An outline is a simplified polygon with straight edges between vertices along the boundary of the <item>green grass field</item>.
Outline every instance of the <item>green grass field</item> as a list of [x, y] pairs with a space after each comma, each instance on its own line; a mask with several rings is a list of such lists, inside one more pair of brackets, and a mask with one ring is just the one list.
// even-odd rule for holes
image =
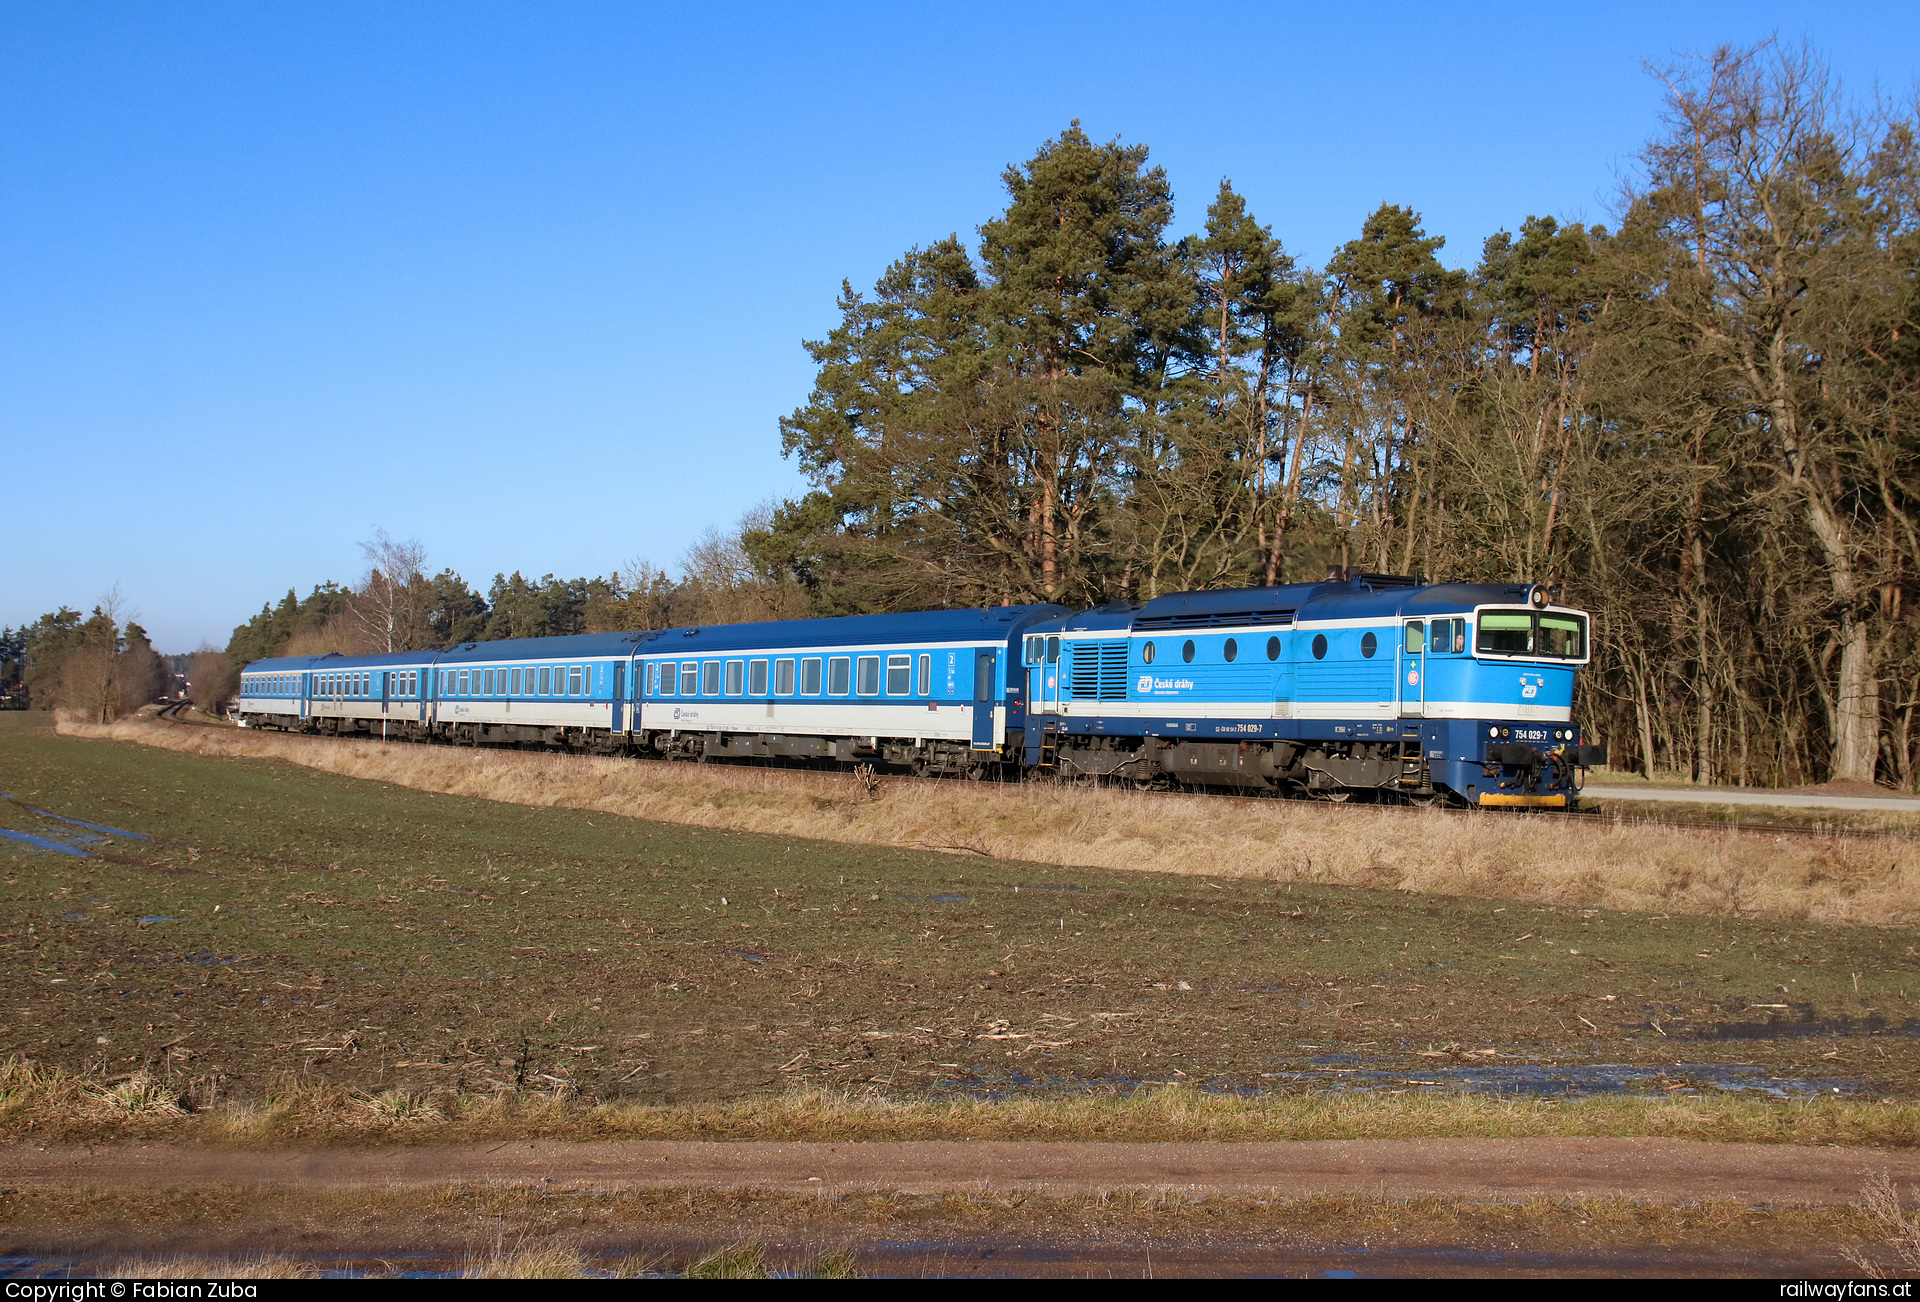
[[[196, 1101], [257, 1097], [292, 1076], [358, 1090], [552, 1091], [589, 1100], [695, 1104], [788, 1093], [803, 1086], [872, 1086], [902, 1097], [1175, 1081], [1293, 1093], [1357, 1086], [1414, 1095], [1450, 1091], [1473, 1074], [1625, 1063], [1634, 1089], [1680, 1095], [1746, 1081], [1904, 1100], [1916, 1097], [1916, 933], [1911, 929], [1619, 913], [1475, 899], [1077, 869], [721, 832], [412, 791], [268, 761], [206, 758], [122, 743], [56, 737], [42, 715], [0, 714], [0, 828], [46, 837], [76, 832], [27, 806], [152, 837], [109, 837], [85, 860], [0, 841], [0, 1053], [103, 1080], [148, 1071]], [[1541, 826], [1579, 856], [1579, 829]]]

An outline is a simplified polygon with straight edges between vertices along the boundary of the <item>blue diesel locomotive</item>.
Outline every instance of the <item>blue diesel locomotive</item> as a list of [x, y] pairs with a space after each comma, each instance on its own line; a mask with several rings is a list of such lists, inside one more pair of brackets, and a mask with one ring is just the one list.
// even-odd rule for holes
[[983, 778], [1032, 774], [1349, 799], [1357, 794], [1410, 802], [1572, 808], [1583, 768], [1605, 761], [1605, 747], [1585, 744], [1571, 715], [1574, 672], [1588, 660], [1588, 616], [1553, 604], [1539, 585], [1422, 584], [1395, 576], [1363, 575], [1325, 583], [1187, 593], [1073, 613], [1052, 604], [469, 643], [448, 651], [268, 659], [245, 669], [237, 712], [244, 725], [478, 745], [544, 746], [700, 760], [755, 759], [885, 764], [921, 773]]

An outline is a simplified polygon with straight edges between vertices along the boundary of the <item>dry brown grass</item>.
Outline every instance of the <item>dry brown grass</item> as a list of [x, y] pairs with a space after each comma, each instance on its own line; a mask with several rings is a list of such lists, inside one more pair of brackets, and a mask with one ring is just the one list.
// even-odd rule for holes
[[1394, 1095], [1378, 1093], [1246, 1096], [1179, 1085], [1110, 1093], [934, 1100], [889, 1096], [877, 1090], [804, 1090], [723, 1102], [671, 1104], [583, 1103], [536, 1095], [435, 1093], [373, 1108], [365, 1095], [309, 1079], [289, 1079], [260, 1103], [228, 1101], [197, 1113], [128, 1112], [74, 1074], [16, 1059], [0, 1060], [0, 1139], [41, 1143], [170, 1141], [255, 1149], [297, 1144], [466, 1143], [505, 1139], [879, 1141], [954, 1139], [1117, 1142], [1560, 1137], [1649, 1137], [1726, 1142], [1865, 1145], [1904, 1148], [1920, 1145], [1920, 1104], [1826, 1096], [1783, 1102], [1736, 1091], [1695, 1096], [1607, 1096], [1561, 1099], [1468, 1094]]
[[63, 735], [124, 740], [200, 755], [278, 759], [331, 773], [430, 791], [528, 805], [573, 808], [707, 828], [933, 850], [1049, 864], [1454, 894], [1614, 909], [1729, 915], [1765, 914], [1839, 924], [1909, 924], [1920, 920], [1920, 842], [1915, 836], [1823, 837], [1608, 823], [1570, 825], [1547, 818], [1164, 795], [1047, 785], [886, 780], [872, 797], [855, 775], [349, 741], [131, 720], [100, 726], [61, 720]]
[[302, 1279], [319, 1277], [319, 1270], [312, 1263], [275, 1255], [229, 1259], [204, 1257], [169, 1257], [122, 1260], [101, 1271], [105, 1278], [131, 1279], [231, 1280], [240, 1279]]
[[[1861, 1202], [1870, 1222], [1878, 1233], [1884, 1252], [1877, 1255], [1867, 1250], [1871, 1245], [1852, 1246], [1843, 1250], [1846, 1259], [1866, 1278], [1910, 1278], [1920, 1272], [1920, 1214], [1903, 1211], [1897, 1189], [1888, 1175], [1883, 1172], [1869, 1177], [1864, 1187]], [[1891, 1255], [1895, 1262], [1893, 1270], [1887, 1270], [1880, 1258]]]

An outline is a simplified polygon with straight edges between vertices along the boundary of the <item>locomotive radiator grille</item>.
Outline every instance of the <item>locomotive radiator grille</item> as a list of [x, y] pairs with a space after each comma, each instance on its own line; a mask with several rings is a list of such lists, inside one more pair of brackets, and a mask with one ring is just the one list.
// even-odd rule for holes
[[1070, 647], [1069, 684], [1071, 699], [1091, 701], [1125, 701], [1127, 697], [1129, 643], [1124, 641], [1074, 642]]

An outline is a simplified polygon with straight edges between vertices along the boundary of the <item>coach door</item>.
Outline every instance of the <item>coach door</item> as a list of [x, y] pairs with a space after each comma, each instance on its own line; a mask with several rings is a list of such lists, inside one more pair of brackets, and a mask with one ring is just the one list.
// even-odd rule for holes
[[[997, 675], [997, 656], [992, 650], [977, 653], [972, 729], [972, 747], [976, 750], [995, 749], [994, 730], [994, 691]], [[1055, 666], [1049, 665], [1045, 668], [1050, 672]]]
[[610, 729], [613, 734], [620, 735], [628, 731], [625, 722], [625, 694], [624, 687], [627, 662], [621, 661], [613, 664], [612, 695], [612, 714]]
[[1403, 717], [1421, 717], [1425, 715], [1426, 672], [1425, 660], [1426, 628], [1424, 621], [1411, 620], [1405, 622], [1400, 645], [1398, 679], [1399, 713]]

